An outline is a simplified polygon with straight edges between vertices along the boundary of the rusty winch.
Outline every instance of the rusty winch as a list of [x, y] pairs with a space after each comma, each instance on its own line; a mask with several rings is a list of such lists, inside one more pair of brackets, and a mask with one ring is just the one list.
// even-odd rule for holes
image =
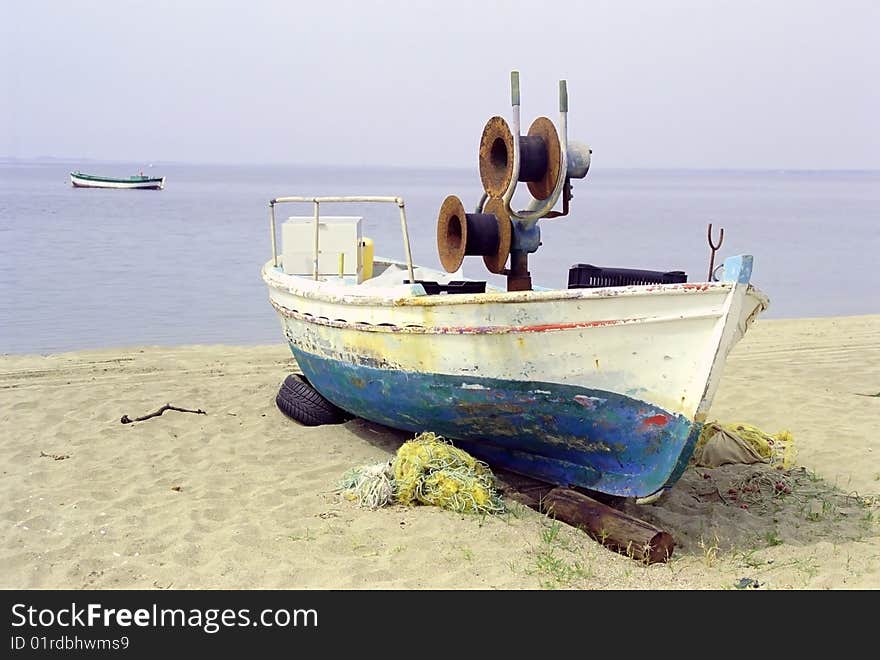
[[[480, 255], [490, 273], [507, 275], [507, 291], [532, 290], [531, 278], [528, 268], [528, 254], [536, 252], [541, 243], [538, 219], [567, 215], [571, 198], [571, 178], [585, 178], [590, 166], [591, 150], [586, 144], [567, 140], [568, 102], [566, 80], [559, 81], [559, 130], [548, 117], [538, 117], [532, 123], [526, 135], [521, 135], [519, 73], [513, 70], [511, 77], [512, 129], [502, 116], [490, 117], [483, 130], [479, 148], [479, 172], [484, 191], [473, 213], [467, 213], [459, 197], [450, 194], [441, 205], [437, 226], [437, 241], [440, 260], [447, 273], [459, 270], [465, 256]], [[515, 211], [510, 206], [518, 182], [525, 182], [532, 198], [524, 210]], [[552, 210], [561, 197], [562, 211]]]

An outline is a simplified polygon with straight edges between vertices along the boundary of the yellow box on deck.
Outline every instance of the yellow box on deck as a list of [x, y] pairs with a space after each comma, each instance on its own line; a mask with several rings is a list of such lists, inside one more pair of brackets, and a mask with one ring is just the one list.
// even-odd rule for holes
[[362, 242], [362, 252], [361, 256], [362, 260], [362, 276], [359, 281], [366, 280], [372, 278], [373, 274], [374, 244], [372, 239], [368, 237], [363, 237]]

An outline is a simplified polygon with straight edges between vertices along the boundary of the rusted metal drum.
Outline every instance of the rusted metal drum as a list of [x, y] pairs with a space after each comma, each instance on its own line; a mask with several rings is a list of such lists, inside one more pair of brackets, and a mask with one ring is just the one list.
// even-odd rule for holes
[[460, 199], [454, 195], [449, 195], [444, 201], [439, 212], [437, 226], [437, 245], [441, 263], [447, 272], [455, 272], [461, 266], [464, 256], [479, 255], [492, 260], [493, 267], [500, 259], [502, 268], [509, 252], [511, 232], [509, 218], [505, 227], [493, 213], [467, 213]]
[[[559, 176], [562, 162], [562, 151], [558, 134], [551, 120], [546, 117], [538, 117], [529, 128], [528, 134], [519, 137], [520, 163], [518, 181], [527, 182], [531, 195], [537, 199], [546, 199], [552, 194]], [[506, 121], [501, 116], [494, 116], [486, 123], [481, 138], [479, 152], [479, 170], [483, 188], [490, 197], [501, 197], [507, 190], [513, 178], [513, 159], [514, 137]]]

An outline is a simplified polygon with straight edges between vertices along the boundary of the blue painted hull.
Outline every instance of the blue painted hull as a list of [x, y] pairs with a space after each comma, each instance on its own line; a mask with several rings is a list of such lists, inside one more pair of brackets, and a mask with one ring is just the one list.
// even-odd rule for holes
[[430, 431], [445, 436], [475, 456], [495, 466], [563, 486], [575, 485], [600, 492], [627, 497], [645, 497], [674, 484], [686, 468], [701, 428], [698, 423], [645, 402], [616, 393], [563, 384], [422, 373], [380, 368], [315, 356], [290, 345], [298, 364], [313, 386], [336, 405], [360, 417], [395, 428], [415, 432]]

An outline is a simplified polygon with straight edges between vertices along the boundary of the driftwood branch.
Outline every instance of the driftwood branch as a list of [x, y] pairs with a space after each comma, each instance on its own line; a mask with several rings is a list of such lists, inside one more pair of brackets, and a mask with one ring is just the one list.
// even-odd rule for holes
[[177, 407], [169, 404], [162, 405], [162, 407], [155, 411], [146, 415], [132, 419], [125, 415], [124, 414], [120, 420], [122, 424], [127, 424], [144, 420], [162, 415], [167, 410], [172, 410], [181, 412], [185, 412], [204, 415], [206, 412], [200, 409], [194, 410]]
[[40, 457], [47, 457], [57, 461], [64, 460], [70, 458], [70, 455], [64, 454], [58, 454], [48, 453], [41, 451], [40, 453]]

